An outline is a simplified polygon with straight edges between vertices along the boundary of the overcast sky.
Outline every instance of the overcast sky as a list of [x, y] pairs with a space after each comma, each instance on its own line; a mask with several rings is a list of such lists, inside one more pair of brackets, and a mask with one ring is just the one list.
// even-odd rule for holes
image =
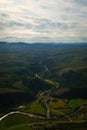
[[87, 42], [87, 0], [0, 0], [0, 41], [10, 41], [37, 42]]

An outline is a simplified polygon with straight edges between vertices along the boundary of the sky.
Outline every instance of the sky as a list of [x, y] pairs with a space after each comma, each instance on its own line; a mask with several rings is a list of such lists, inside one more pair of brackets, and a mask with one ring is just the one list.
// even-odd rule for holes
[[30, 42], [28, 43], [37, 42], [87, 42], [87, 0], [0, 0], [0, 41], [15, 42], [19, 41], [22, 42]]

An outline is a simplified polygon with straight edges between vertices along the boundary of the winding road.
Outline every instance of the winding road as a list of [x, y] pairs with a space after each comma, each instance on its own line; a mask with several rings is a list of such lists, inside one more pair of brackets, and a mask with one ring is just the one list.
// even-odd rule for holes
[[48, 106], [49, 102], [48, 104], [49, 97], [47, 97], [45, 101], [45, 105], [47, 109], [47, 119], [50, 119], [50, 113], [49, 104]]
[[15, 112], [10, 112], [5, 115], [1, 117], [0, 116], [0, 121], [1, 121], [10, 115], [16, 114], [20, 114], [28, 116], [34, 118], [42, 119], [46, 119], [47, 118], [39, 115], [38, 115], [27, 113], [26, 113], [19, 111], [13, 111]]

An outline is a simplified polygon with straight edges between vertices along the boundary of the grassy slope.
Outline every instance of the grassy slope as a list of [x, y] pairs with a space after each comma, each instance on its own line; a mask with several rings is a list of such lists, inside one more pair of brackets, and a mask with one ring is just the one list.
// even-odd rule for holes
[[6, 130], [12, 127], [12, 128], [19, 127], [20, 126], [29, 124], [35, 122], [40, 122], [40, 120], [38, 119], [31, 118], [27, 116], [19, 114], [12, 114], [14, 115], [10, 115], [0, 122], [0, 129], [2, 130]]
[[53, 129], [51, 130], [55, 129], [54, 130], [58, 129], [63, 130], [67, 129], [68, 130], [86, 130], [87, 128], [87, 123], [77, 122], [78, 123], [71, 122], [73, 123], [65, 122], [59, 122], [55, 120], [47, 120], [49, 121], [34, 119], [35, 118], [30, 118], [26, 116], [18, 114], [13, 114], [15, 115], [11, 115], [5, 118], [5, 119], [0, 122], [0, 129], [3, 130], [20, 130], [18, 129], [25, 130], [49, 130]]

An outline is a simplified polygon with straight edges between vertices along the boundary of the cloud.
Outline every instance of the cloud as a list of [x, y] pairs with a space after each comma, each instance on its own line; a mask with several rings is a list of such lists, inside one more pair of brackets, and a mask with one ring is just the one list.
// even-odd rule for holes
[[83, 6], [87, 6], [87, 1], [85, 0], [73, 0], [71, 1], [77, 4], [82, 7]]
[[28, 41], [32, 42], [45, 41], [61, 41], [61, 42], [65, 40], [65, 42], [80, 41], [87, 42], [87, 19], [86, 17], [87, 13], [86, 4], [87, 6], [87, 1], [85, 0], [76, 0], [78, 1], [72, 0], [29, 0], [23, 1], [25, 0], [0, 0], [0, 40], [7, 41]]

